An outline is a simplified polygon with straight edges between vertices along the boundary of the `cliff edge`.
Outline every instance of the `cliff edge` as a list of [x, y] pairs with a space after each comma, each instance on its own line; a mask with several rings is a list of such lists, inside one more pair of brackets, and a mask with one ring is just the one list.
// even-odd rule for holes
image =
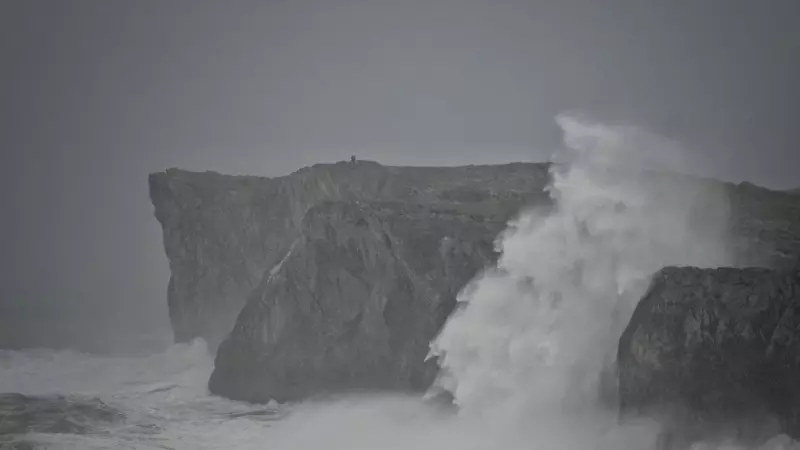
[[[202, 337], [216, 353], [216, 364], [208, 386], [213, 393], [246, 401], [291, 400], [355, 390], [426, 390], [437, 373], [436, 361], [425, 361], [431, 341], [455, 306], [457, 294], [481, 269], [496, 262], [493, 241], [519, 209], [532, 205], [548, 208], [553, 202], [545, 188], [550, 181], [549, 164], [518, 164], [454, 167], [391, 167], [366, 161], [315, 165], [283, 177], [269, 178], [186, 172], [174, 169], [150, 175], [150, 195], [164, 233], [164, 244], [171, 272], [167, 298], [176, 342]], [[730, 204], [729, 236], [737, 267], [760, 266], [784, 271], [800, 267], [800, 197], [743, 183], [736, 185], [683, 177], [681, 182], [705, 184], [713, 191], [724, 189]], [[627, 377], [620, 389], [635, 389], [636, 378]], [[664, 291], [684, 295], [679, 288], [669, 285]], [[640, 309], [651, 303], [644, 299]], [[688, 283], [702, 282], [690, 277]]]
[[185, 342], [201, 336], [213, 351], [229, 334], [250, 293], [258, 286], [264, 276], [286, 256], [292, 244], [300, 237], [304, 218], [311, 207], [327, 201], [391, 201], [411, 205], [445, 204], [462, 205], [490, 205], [505, 211], [517, 211], [521, 205], [549, 201], [543, 189], [547, 183], [549, 164], [520, 163], [492, 166], [438, 167], [390, 167], [367, 161], [319, 164], [282, 177], [227, 176], [212, 172], [199, 173], [173, 169], [149, 175], [149, 189], [156, 217], [162, 226], [164, 246], [171, 272], [167, 293], [171, 321], [176, 342]]
[[471, 210], [454, 206], [410, 205], [399, 203], [329, 202], [313, 207], [304, 218], [301, 233], [284, 261], [262, 281], [249, 298], [230, 337], [220, 347], [209, 386], [213, 393], [236, 399], [255, 401], [291, 401], [329, 393], [368, 390], [423, 391], [431, 384], [437, 372], [436, 361], [425, 362], [430, 342], [455, 306], [457, 293], [479, 270], [496, 260], [493, 242], [513, 211]]

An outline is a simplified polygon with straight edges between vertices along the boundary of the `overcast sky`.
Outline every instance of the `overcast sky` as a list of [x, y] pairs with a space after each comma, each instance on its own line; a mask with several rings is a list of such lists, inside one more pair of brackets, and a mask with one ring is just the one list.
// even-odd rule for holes
[[345, 159], [351, 154], [389, 164], [464, 164], [546, 159], [561, 138], [553, 119], [563, 109], [581, 109], [639, 124], [680, 141], [712, 165], [714, 176], [783, 188], [800, 185], [800, 1], [796, 0], [228, 0], [0, 0], [0, 222], [0, 305], [34, 305], [39, 317], [59, 317], [65, 304], [74, 317], [95, 309], [105, 328], [147, 319], [149, 328], [163, 330], [167, 323], [165, 295], [168, 271], [146, 186], [147, 173], [171, 167], [279, 176], [315, 162]]

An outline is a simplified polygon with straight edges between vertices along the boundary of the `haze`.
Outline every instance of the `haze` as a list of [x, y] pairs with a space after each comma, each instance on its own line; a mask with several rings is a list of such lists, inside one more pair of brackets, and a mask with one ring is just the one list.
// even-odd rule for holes
[[800, 3], [795, 0], [744, 1], [549, 0], [275, 0], [267, 1], [135, 0], [4, 0], [0, 5], [0, 147], [0, 346], [43, 345], [119, 351], [164, 344], [170, 339], [165, 294], [169, 272], [147, 193], [146, 174], [170, 167], [275, 176], [318, 162], [346, 159], [352, 154], [386, 164], [441, 165], [547, 160], [561, 138], [554, 117], [564, 110], [583, 110], [604, 119], [629, 122], [682, 143], [690, 152], [699, 173], [733, 181], [748, 180], [775, 188], [800, 187]]

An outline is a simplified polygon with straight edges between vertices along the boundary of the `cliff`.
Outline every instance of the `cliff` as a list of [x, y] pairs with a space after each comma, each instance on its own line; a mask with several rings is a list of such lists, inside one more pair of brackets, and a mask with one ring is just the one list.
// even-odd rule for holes
[[800, 437], [800, 364], [798, 342], [800, 294], [800, 197], [787, 192], [773, 191], [748, 183], [726, 186], [730, 207], [729, 232], [735, 267], [704, 269], [689, 267], [667, 267], [654, 275], [649, 289], [639, 302], [619, 342], [617, 364], [619, 404], [622, 417], [647, 416], [658, 418], [665, 426], [663, 448], [684, 448], [693, 442], [731, 439], [747, 445], [756, 445], [779, 432]]
[[360, 390], [425, 390], [438, 372], [435, 361], [424, 362], [431, 341], [455, 306], [457, 293], [480, 269], [495, 261], [493, 239], [504, 227], [513, 209], [504, 210], [395, 203], [329, 202], [312, 208], [303, 219], [301, 235], [284, 261], [255, 290], [248, 300], [231, 335], [220, 347], [209, 386], [212, 392], [236, 399], [263, 401], [274, 399], [284, 401], [302, 399], [314, 395]]
[[[172, 272], [167, 295], [176, 342], [202, 337], [217, 354], [215, 370], [208, 384], [212, 392], [232, 398], [256, 401], [298, 399], [324, 393], [367, 389], [426, 390], [436, 373], [434, 361], [424, 362], [428, 346], [455, 305], [455, 295], [481, 269], [495, 260], [492, 243], [507, 221], [526, 205], [551, 205], [545, 187], [549, 181], [548, 164], [518, 164], [439, 168], [383, 166], [372, 162], [320, 164], [283, 177], [267, 178], [189, 172], [173, 169], [150, 175], [150, 195], [164, 233], [164, 244]], [[687, 178], [684, 182], [705, 184], [726, 190], [730, 203], [730, 240], [737, 266], [798, 267], [800, 247], [800, 197], [744, 183], [737, 185]]]
[[213, 172], [196, 173], [173, 169], [149, 175], [149, 189], [156, 217], [162, 226], [164, 245], [171, 272], [167, 295], [171, 321], [176, 341], [183, 342], [202, 336], [213, 350], [230, 332], [249, 295], [273, 267], [287, 255], [290, 247], [300, 236], [305, 215], [313, 206], [326, 201], [391, 201], [412, 205], [440, 204], [471, 205], [489, 204], [504, 211], [516, 211], [522, 204], [548, 201], [543, 189], [547, 181], [548, 164], [511, 164], [495, 166], [437, 167], [389, 167], [365, 160], [354, 163], [319, 164], [283, 177], [269, 178], [221, 175]]
[[800, 281], [800, 270], [773, 270], [762, 268], [730, 268], [708, 269], [669, 267], [654, 275], [650, 288], [641, 300], [619, 342], [618, 363], [620, 407], [623, 415], [650, 415], [664, 420], [674, 445], [718, 437], [734, 438], [752, 443], [771, 436], [779, 429], [796, 437], [800, 431]]

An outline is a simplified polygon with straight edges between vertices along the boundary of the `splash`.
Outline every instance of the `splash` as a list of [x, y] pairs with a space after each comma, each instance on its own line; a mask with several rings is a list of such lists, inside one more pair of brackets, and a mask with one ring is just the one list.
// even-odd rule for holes
[[431, 345], [431, 356], [438, 356], [443, 371], [438, 386], [452, 393], [462, 413], [529, 421], [531, 417], [584, 416], [603, 410], [603, 395], [612, 396], [615, 383], [609, 373], [619, 337], [651, 275], [665, 265], [720, 266], [731, 259], [725, 250], [724, 233], [728, 212], [725, 194], [708, 183], [676, 175], [688, 161], [680, 147], [632, 127], [600, 125], [574, 116], [563, 115], [556, 118], [564, 133], [565, 149], [556, 158], [549, 191], [556, 208], [546, 214], [535, 210], [522, 213], [496, 243], [502, 255], [497, 265], [473, 281], [459, 296], [460, 307]]
[[[0, 352], [0, 391], [31, 393], [77, 393], [95, 396], [127, 413], [128, 423], [99, 436], [34, 436], [36, 443], [63, 448], [200, 449], [353, 450], [387, 449], [498, 450], [640, 450], [653, 448], [659, 425], [648, 422], [617, 424], [615, 415], [604, 407], [602, 394], [619, 336], [652, 273], [665, 265], [721, 266], [729, 261], [722, 232], [727, 220], [726, 196], [711, 184], [673, 174], [687, 171], [688, 160], [680, 147], [632, 127], [603, 125], [567, 115], [558, 118], [566, 143], [553, 170], [550, 191], [556, 207], [546, 212], [534, 210], [522, 214], [497, 241], [503, 255], [497, 265], [475, 279], [460, 296], [461, 307], [430, 347], [444, 370], [439, 386], [452, 392], [460, 408], [457, 416], [435, 408], [415, 397], [379, 395], [279, 406], [248, 405], [209, 396], [205, 385], [213, 363], [204, 343], [177, 344], [164, 353], [143, 358], [109, 358], [66, 352]], [[760, 447], [765, 450], [788, 449], [794, 444], [783, 435]], [[714, 450], [741, 447], [700, 447]]]

